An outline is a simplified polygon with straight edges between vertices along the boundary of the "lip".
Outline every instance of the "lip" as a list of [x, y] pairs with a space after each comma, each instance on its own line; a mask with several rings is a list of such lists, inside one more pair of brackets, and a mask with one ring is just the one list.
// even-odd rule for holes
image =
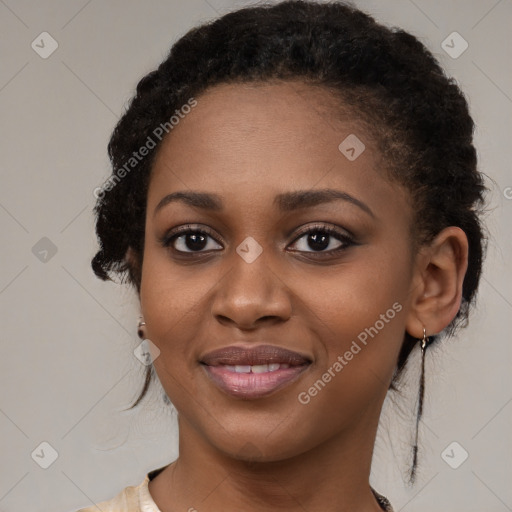
[[[271, 345], [264, 345], [248, 348], [232, 345], [208, 353], [201, 358], [200, 362], [209, 378], [224, 392], [234, 397], [246, 399], [255, 399], [270, 395], [295, 381], [311, 364], [310, 358], [297, 352]], [[265, 371], [261, 373], [240, 373], [235, 371], [235, 366], [245, 367], [259, 365], [278, 365], [282, 366], [272, 371]]]
[[269, 345], [261, 345], [249, 348], [233, 345], [221, 348], [208, 353], [201, 357], [200, 362], [209, 366], [228, 365], [254, 365], [275, 363], [284, 364], [288, 364], [291, 366], [296, 366], [312, 362], [310, 358], [297, 352], [292, 351], [279, 346]]

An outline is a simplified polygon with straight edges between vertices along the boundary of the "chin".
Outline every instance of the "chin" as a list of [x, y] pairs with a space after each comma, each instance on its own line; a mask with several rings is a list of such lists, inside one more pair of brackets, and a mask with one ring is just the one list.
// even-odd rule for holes
[[226, 430], [219, 428], [213, 432], [205, 433], [204, 437], [208, 440], [210, 445], [228, 457], [236, 460], [257, 463], [277, 462], [292, 458], [301, 454], [314, 447], [316, 443], [316, 436], [298, 431], [296, 427], [282, 424], [282, 428], [264, 428], [260, 425], [255, 427], [253, 422], [245, 424], [239, 423], [235, 429]]

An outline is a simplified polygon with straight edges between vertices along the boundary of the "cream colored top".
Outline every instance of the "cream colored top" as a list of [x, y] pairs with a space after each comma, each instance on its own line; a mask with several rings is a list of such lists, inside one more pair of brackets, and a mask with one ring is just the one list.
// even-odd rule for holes
[[148, 473], [143, 482], [137, 486], [131, 486], [127, 487], [114, 497], [113, 499], [99, 503], [90, 507], [81, 509], [76, 512], [98, 512], [98, 509], [104, 512], [161, 512], [153, 500], [149, 492], [148, 484], [150, 479]]
[[[148, 482], [166, 467], [164, 467], [149, 472], [142, 483], [137, 486], [128, 486], [111, 500], [98, 503], [90, 507], [80, 509], [76, 512], [98, 512], [98, 508], [102, 512], [161, 512], [149, 493]], [[384, 512], [393, 512], [391, 505], [387, 499], [372, 489], [372, 490]]]

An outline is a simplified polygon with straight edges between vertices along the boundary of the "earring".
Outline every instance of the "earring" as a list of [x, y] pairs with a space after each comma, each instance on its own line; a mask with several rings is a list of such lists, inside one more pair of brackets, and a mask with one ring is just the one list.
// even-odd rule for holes
[[419, 422], [421, 418], [423, 410], [425, 379], [425, 356], [426, 348], [430, 341], [429, 337], [426, 336], [426, 330], [423, 326], [423, 337], [420, 341], [421, 357], [421, 365], [419, 387], [418, 405], [416, 418], [415, 433], [415, 441], [413, 447], [413, 460], [410, 475], [410, 483], [414, 483], [416, 475], [418, 448], [418, 442]]
[[140, 317], [138, 324], [138, 328], [137, 332], [138, 336], [140, 339], [144, 339], [144, 330], [141, 328], [147, 324], [144, 322], [142, 317]]

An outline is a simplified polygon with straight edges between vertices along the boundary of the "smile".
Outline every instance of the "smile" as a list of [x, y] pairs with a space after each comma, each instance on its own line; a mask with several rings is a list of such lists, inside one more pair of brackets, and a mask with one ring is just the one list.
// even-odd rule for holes
[[227, 347], [210, 353], [203, 357], [200, 362], [209, 379], [222, 391], [231, 396], [248, 400], [261, 398], [274, 393], [297, 380], [302, 373], [310, 366], [311, 360], [307, 357], [295, 352], [275, 346], [264, 345], [250, 349], [234, 346]]
[[276, 371], [276, 370], [289, 368], [289, 364], [270, 363], [272, 364], [247, 365], [224, 365], [224, 368], [227, 370], [238, 373], [264, 373]]

